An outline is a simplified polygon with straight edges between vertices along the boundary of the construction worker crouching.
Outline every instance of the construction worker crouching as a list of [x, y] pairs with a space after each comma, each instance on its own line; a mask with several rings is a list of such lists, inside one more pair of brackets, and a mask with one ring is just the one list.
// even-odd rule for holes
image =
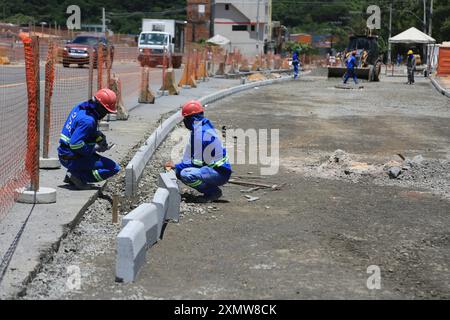
[[174, 169], [178, 178], [185, 184], [195, 189], [204, 195], [200, 200], [206, 202], [211, 202], [217, 200], [222, 196], [222, 190], [218, 187], [227, 183], [232, 173], [226, 150], [223, 146], [221, 141], [209, 119], [204, 117], [204, 111], [203, 107], [199, 101], [193, 100], [184, 104], [182, 108], [182, 113], [184, 124], [191, 132], [189, 142], [186, 147], [182, 161], [175, 165], [171, 160], [165, 164], [166, 168], [170, 168]]
[[117, 98], [115, 93], [109, 89], [101, 89], [95, 94], [93, 98], [74, 107], [70, 113], [65, 123], [60, 136], [58, 153], [61, 164], [67, 169], [67, 173], [64, 182], [72, 185], [81, 190], [90, 189], [88, 183], [100, 182], [113, 176], [120, 171], [120, 166], [112, 160], [99, 155], [97, 152], [104, 152], [110, 149], [105, 136], [102, 132], [97, 130], [98, 122], [108, 114], [117, 112], [116, 106]]

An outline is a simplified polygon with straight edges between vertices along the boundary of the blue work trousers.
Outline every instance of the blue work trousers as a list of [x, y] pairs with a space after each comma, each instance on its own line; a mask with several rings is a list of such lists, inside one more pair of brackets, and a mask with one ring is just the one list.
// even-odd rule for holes
[[358, 82], [356, 74], [354, 69], [348, 68], [344, 78], [344, 84], [347, 83], [348, 79], [351, 77], [352, 77], [356, 85], [357, 83], [358, 85]]
[[299, 74], [299, 64], [297, 63], [295, 63], [293, 64], [294, 68], [294, 78], [297, 79]]
[[120, 166], [112, 160], [105, 157], [98, 155], [96, 153], [89, 157], [82, 157], [78, 159], [70, 160], [63, 160], [60, 156], [60, 161], [63, 166], [71, 173], [79, 178], [86, 183], [100, 182], [109, 178], [117, 174], [120, 170]]
[[231, 173], [221, 173], [210, 167], [206, 166], [200, 168], [192, 167], [181, 170], [179, 177], [182, 182], [187, 185], [193, 188], [207, 196], [214, 195], [220, 193], [220, 189], [218, 187], [223, 185], [228, 182], [230, 177]]

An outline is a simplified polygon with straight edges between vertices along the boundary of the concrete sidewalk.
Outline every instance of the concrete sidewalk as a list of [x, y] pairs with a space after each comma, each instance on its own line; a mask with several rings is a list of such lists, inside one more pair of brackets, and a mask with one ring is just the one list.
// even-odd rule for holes
[[[51, 259], [53, 252], [57, 250], [60, 242], [77, 223], [85, 211], [99, 195], [104, 183], [98, 184], [97, 190], [78, 191], [72, 190], [62, 183], [66, 171], [62, 168], [58, 170], [41, 171], [41, 186], [55, 188], [57, 192], [57, 203], [48, 205], [28, 205], [16, 203], [0, 224], [0, 288], [0, 299], [7, 299], [19, 297], [25, 286], [39, 270], [42, 264]], [[149, 134], [151, 129], [155, 127], [162, 114], [175, 110], [186, 100], [201, 97], [222, 89], [238, 85], [241, 80], [219, 79], [211, 79], [205, 82], [199, 82], [198, 88], [192, 89], [183, 89], [179, 96], [166, 96], [158, 98], [154, 104], [140, 105], [132, 110], [128, 121], [116, 121], [110, 123], [110, 131], [106, 133], [108, 140], [115, 143], [116, 147], [104, 155], [118, 162], [123, 161], [130, 150], [142, 141], [145, 136]]]

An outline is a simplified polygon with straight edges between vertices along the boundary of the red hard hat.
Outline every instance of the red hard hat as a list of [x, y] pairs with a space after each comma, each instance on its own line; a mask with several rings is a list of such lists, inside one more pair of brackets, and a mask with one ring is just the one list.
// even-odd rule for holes
[[117, 109], [116, 105], [117, 99], [115, 92], [109, 89], [100, 89], [94, 96], [97, 101], [110, 113], [114, 113], [113, 114], [117, 113]]
[[197, 100], [193, 100], [186, 102], [182, 107], [182, 115], [183, 117], [187, 117], [196, 114], [203, 113], [204, 111], [202, 104]]

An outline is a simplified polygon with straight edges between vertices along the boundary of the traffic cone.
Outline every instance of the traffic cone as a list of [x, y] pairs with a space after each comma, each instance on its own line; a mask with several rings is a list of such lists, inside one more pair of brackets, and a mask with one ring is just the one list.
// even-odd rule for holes
[[175, 73], [173, 68], [168, 68], [165, 75], [164, 82], [160, 90], [163, 91], [168, 91], [169, 95], [177, 95], [179, 94], [179, 90], [176, 84], [175, 77]]
[[151, 90], [149, 80], [150, 69], [147, 67], [143, 67], [142, 70], [141, 90], [138, 102], [141, 103], [150, 104], [154, 104], [155, 100], [155, 96]]

